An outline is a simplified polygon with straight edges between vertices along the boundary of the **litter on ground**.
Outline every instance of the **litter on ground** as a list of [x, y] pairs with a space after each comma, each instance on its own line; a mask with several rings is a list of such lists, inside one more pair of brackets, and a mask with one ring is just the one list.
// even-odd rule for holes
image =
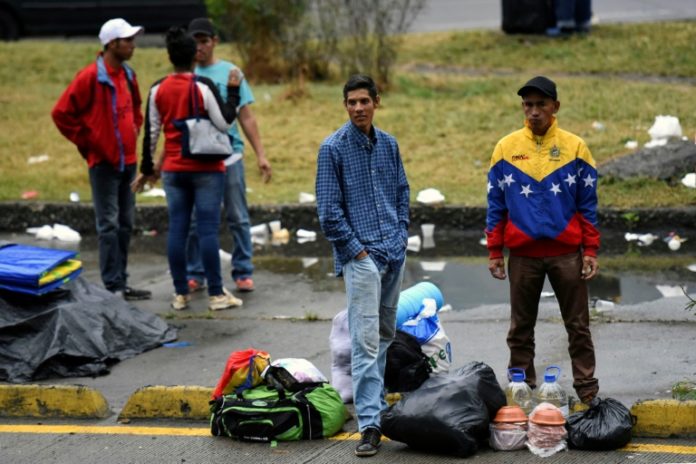
[[428, 205], [443, 203], [445, 199], [444, 195], [438, 190], [434, 188], [429, 188], [420, 191], [415, 199], [420, 203]]
[[27, 164], [34, 164], [46, 162], [50, 159], [48, 154], [42, 154], [41, 155], [31, 156], [27, 159]]
[[685, 186], [689, 188], [696, 188], [696, 173], [688, 173], [681, 179], [681, 183]]
[[81, 242], [81, 235], [76, 231], [65, 225], [59, 224], [54, 224], [53, 226], [47, 225], [40, 227], [35, 227], [27, 228], [26, 232], [33, 235], [40, 240], [50, 240], [55, 239], [66, 242]]

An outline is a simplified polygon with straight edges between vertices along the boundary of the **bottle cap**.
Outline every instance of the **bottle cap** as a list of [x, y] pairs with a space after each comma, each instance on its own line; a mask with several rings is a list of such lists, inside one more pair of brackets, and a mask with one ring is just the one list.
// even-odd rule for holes
[[545, 370], [544, 377], [544, 381], [547, 382], [554, 382], [560, 377], [561, 371], [560, 367], [553, 365], [548, 367]]
[[513, 367], [508, 369], [508, 375], [510, 380], [514, 382], [521, 382], [525, 380], [526, 376], [525, 370], [522, 368], [520, 368]]

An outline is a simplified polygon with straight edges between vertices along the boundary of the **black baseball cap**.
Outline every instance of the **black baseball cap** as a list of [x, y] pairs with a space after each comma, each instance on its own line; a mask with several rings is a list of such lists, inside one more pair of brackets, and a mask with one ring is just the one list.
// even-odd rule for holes
[[215, 28], [213, 24], [209, 19], [204, 17], [200, 17], [192, 20], [189, 24], [187, 30], [189, 34], [193, 36], [201, 34], [213, 37], [217, 35]]
[[557, 99], [557, 92], [555, 83], [546, 77], [542, 76], [536, 76], [530, 80], [522, 87], [518, 90], [517, 94], [523, 97], [531, 91], [538, 91], [545, 95], [551, 97], [555, 102]]

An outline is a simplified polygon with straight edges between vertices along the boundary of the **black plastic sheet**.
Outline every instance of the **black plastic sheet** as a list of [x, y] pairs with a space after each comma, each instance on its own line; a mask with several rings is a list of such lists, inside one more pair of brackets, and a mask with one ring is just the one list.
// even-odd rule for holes
[[41, 296], [35, 296], [5, 291], [0, 291], [0, 380], [17, 383], [56, 377], [94, 376], [107, 374], [111, 365], [177, 339], [176, 329], [154, 314], [141, 310], [102, 288], [79, 278], [64, 287]]
[[434, 376], [425, 381], [418, 389], [407, 394], [383, 414], [381, 424], [384, 435], [393, 440], [400, 441], [417, 450], [466, 457], [473, 454], [488, 441], [490, 422], [500, 407], [506, 405], [506, 397], [491, 368], [482, 362], [472, 362], [452, 373]]

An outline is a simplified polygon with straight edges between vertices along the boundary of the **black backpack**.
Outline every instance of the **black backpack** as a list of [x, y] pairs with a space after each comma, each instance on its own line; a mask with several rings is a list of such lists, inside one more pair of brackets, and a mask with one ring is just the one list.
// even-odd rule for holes
[[424, 354], [418, 341], [415, 337], [405, 332], [397, 330], [395, 337], [387, 351], [387, 355], [385, 373], [385, 387], [388, 392], [403, 392], [412, 391], [418, 388], [424, 381], [428, 379], [432, 370], [429, 362], [429, 358]]

